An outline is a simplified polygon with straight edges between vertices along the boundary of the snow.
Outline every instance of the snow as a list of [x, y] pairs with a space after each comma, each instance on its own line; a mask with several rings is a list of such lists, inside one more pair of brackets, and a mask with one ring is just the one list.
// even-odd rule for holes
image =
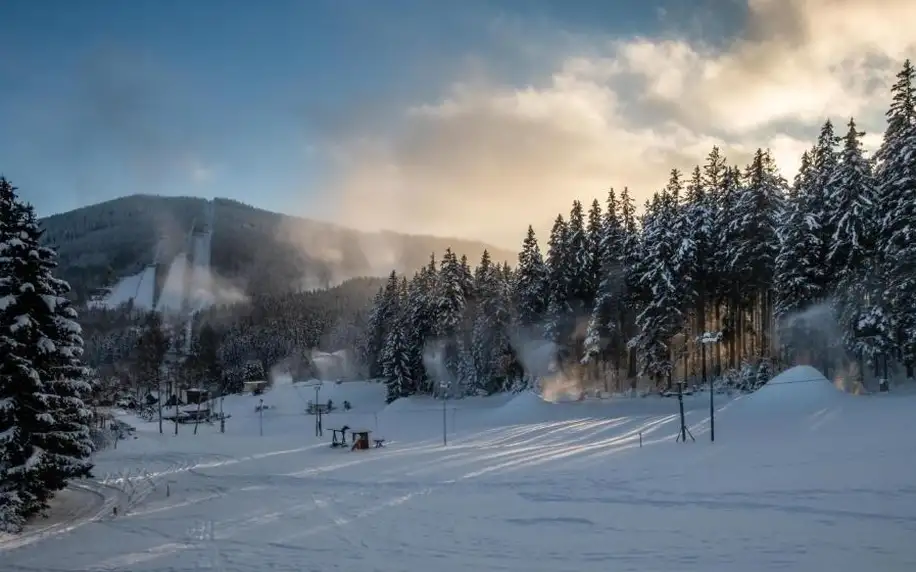
[[[684, 398], [687, 422], [697, 442], [677, 443], [677, 400], [653, 396], [548, 404], [534, 393], [445, 401], [409, 397], [384, 406], [385, 386], [374, 382], [322, 383], [318, 400], [351, 401], [354, 410], [324, 416], [325, 437], [314, 437], [314, 417], [304, 414], [306, 402], [315, 398], [315, 384], [279, 379], [263, 395], [228, 396], [221, 405], [230, 416], [223, 435], [217, 426], [181, 426], [179, 436], [157, 434], [157, 424], [124, 418], [137, 427], [136, 435], [97, 455], [95, 472], [105, 485], [120, 489], [118, 517], [88, 516], [70, 524], [67, 531], [15, 548], [0, 544], [5, 569], [114, 571], [189, 570], [436, 570], [440, 572], [475, 570], [531, 571], [646, 570], [706, 571], [916, 569], [916, 466], [912, 462], [916, 440], [910, 428], [916, 395], [845, 396], [811, 367], [788, 370], [754, 394], [730, 400], [717, 395], [716, 442], [708, 442], [708, 393]], [[329, 448], [330, 426], [366, 427], [387, 440], [385, 448], [354, 452]], [[449, 445], [442, 446], [443, 404]], [[256, 413], [261, 398], [271, 408]], [[825, 409], [832, 415], [811, 416]]]
[[214, 282], [210, 267], [210, 260], [212, 232], [207, 232], [194, 235], [192, 239], [192, 257], [193, 263], [190, 280], [189, 301], [190, 307], [194, 310], [202, 310], [214, 304]]
[[128, 303], [132, 300], [135, 308], [146, 310], [152, 309], [155, 289], [155, 266], [150, 265], [139, 273], [123, 278], [116, 283], [101, 300], [95, 300], [89, 303], [90, 307], [103, 309], [105, 308], [112, 309]]
[[189, 266], [187, 254], [181, 252], [173, 261], [168, 270], [164, 284], [155, 308], [157, 312], [176, 313], [182, 310], [185, 297], [185, 276]]

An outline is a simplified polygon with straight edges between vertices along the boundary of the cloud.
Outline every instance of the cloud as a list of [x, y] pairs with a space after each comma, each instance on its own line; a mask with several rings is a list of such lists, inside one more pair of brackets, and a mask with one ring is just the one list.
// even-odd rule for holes
[[800, 153], [812, 143], [819, 125], [828, 116], [843, 124], [850, 115], [874, 135], [883, 129], [883, 113], [889, 101], [887, 89], [903, 58], [914, 54], [916, 39], [902, 23], [916, 21], [916, 3], [909, 0], [749, 0], [746, 27], [741, 37], [724, 46], [676, 37], [622, 39], [563, 35], [561, 58], [544, 60], [554, 66], [526, 86], [502, 83], [482, 74], [451, 83], [438, 99], [401, 108], [394, 129], [349, 132], [322, 147], [333, 169], [328, 196], [336, 197], [340, 222], [356, 226], [481, 238], [516, 247], [528, 222], [544, 230], [557, 212], [567, 212], [573, 198], [603, 197], [607, 188], [628, 186], [640, 203], [663, 185], [671, 167], [688, 169], [703, 159], [713, 145], [719, 145], [734, 162], [744, 162], [758, 145], [772, 148], [786, 176], [793, 175]]

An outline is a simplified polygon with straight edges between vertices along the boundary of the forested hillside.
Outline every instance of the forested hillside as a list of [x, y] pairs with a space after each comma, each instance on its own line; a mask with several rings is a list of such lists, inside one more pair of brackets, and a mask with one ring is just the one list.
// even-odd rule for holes
[[576, 200], [568, 216], [558, 215], [543, 252], [530, 226], [513, 273], [495, 264], [485, 255], [475, 269], [451, 253], [410, 278], [393, 272], [370, 314], [363, 354], [372, 374], [387, 378], [390, 399], [417, 393], [436, 392], [441, 381], [459, 384], [464, 393], [488, 393], [513, 387], [523, 377], [527, 346], [540, 339], [555, 343], [555, 365], [581, 387], [595, 384], [609, 390], [635, 386], [639, 379], [663, 388], [678, 380], [706, 381], [723, 373], [766, 382], [774, 366], [811, 362], [827, 374], [854, 379], [913, 378], [916, 359], [916, 73], [908, 60], [894, 85], [883, 141], [875, 156], [867, 156], [855, 120], [844, 119], [845, 130], [826, 120], [814, 145], [802, 156], [800, 172], [790, 185], [781, 174], [770, 152], [760, 148], [748, 166], [733, 165], [716, 146], [690, 174], [672, 169], [667, 186], [655, 193], [639, 215], [626, 189], [610, 192], [603, 207], [597, 200], [589, 208]]
[[[329, 286], [357, 276], [384, 276], [392, 266], [400, 271], [413, 271], [424, 264], [430, 252], [443, 252], [448, 245], [475, 258], [488, 246], [477, 242], [383, 232], [367, 233], [327, 223], [269, 212], [227, 199], [215, 199], [211, 266], [216, 275], [251, 295], [285, 292]], [[157, 281], [160, 288], [170, 262], [185, 248], [192, 225], [204, 219], [206, 200], [198, 198], [133, 195], [48, 217], [42, 220], [46, 243], [57, 247], [60, 258], [59, 276], [71, 283], [76, 298], [83, 301], [96, 290], [114, 284], [118, 279], [138, 272], [148, 265], [158, 262]], [[510, 260], [515, 254], [489, 248], [499, 260]]]

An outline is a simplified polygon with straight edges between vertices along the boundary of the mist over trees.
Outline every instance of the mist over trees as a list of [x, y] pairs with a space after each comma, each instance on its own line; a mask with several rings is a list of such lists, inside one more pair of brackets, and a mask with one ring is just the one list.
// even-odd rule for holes
[[529, 226], [515, 269], [493, 264], [486, 252], [474, 268], [450, 252], [409, 277], [393, 272], [375, 297], [361, 351], [370, 375], [387, 379], [390, 399], [418, 393], [435, 394], [443, 381], [458, 385], [459, 394], [491, 393], [528, 385], [524, 354], [545, 341], [553, 342], [554, 366], [567, 376], [613, 391], [635, 386], [640, 379], [662, 388], [681, 378], [701, 381], [743, 368], [765, 373], [776, 367], [805, 362], [827, 370], [839, 368], [882, 377], [902, 373], [913, 378], [916, 359], [916, 101], [913, 66], [908, 60], [896, 77], [882, 145], [871, 158], [862, 147], [862, 133], [851, 118], [842, 129], [826, 120], [791, 184], [782, 177], [769, 151], [760, 148], [746, 166], [733, 165], [717, 147], [689, 173], [671, 170], [668, 184], [653, 195], [638, 216], [628, 189], [610, 190], [604, 204], [574, 202], [569, 213], [559, 213], [543, 248]]
[[[216, 198], [212, 202], [213, 218], [210, 264], [212, 274], [227, 288], [253, 296], [328, 288], [353, 277], [383, 275], [391, 264], [401, 271], [410, 272], [423, 266], [430, 251], [443, 252], [448, 245], [476, 257], [488, 246], [474, 241], [451, 241], [439, 237], [405, 235], [391, 232], [363, 232], [329, 223], [271, 212], [228, 199]], [[203, 198], [132, 195], [43, 218], [43, 244], [55, 247], [59, 253], [58, 276], [72, 284], [71, 298], [80, 303], [115, 285], [120, 279], [140, 272], [152, 264], [156, 269], [156, 293], [162, 290], [171, 264], [177, 255], [188, 250], [188, 233], [206, 219], [207, 201]], [[511, 259], [512, 252], [493, 253], [501, 260]]]

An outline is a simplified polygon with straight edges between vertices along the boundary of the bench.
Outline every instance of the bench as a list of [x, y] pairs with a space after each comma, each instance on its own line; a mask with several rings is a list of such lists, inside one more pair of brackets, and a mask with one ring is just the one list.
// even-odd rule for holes
[[385, 439], [373, 439], [374, 445], [375, 443], [375, 448], [380, 448], [384, 447]]

